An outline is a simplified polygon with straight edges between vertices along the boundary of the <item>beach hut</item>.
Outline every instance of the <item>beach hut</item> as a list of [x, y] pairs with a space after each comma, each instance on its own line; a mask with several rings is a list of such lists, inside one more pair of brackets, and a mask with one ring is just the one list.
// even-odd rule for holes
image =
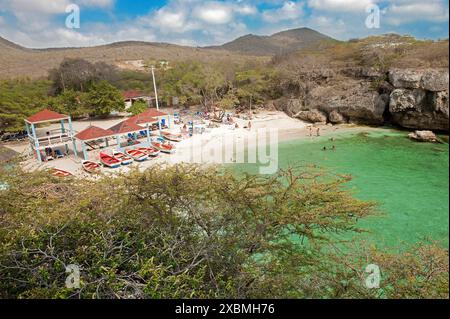
[[104, 140], [108, 147], [108, 138], [112, 137], [116, 134], [113, 131], [107, 130], [94, 126], [89, 126], [89, 127], [75, 135], [76, 140], [80, 141], [82, 149], [84, 160], [88, 160], [88, 158], [86, 146], [93, 147], [91, 143], [100, 140]]
[[161, 129], [161, 126], [167, 125], [170, 129], [171, 125], [171, 119], [170, 115], [164, 112], [160, 111], [155, 108], [150, 108], [138, 115], [142, 117], [147, 117], [156, 118], [160, 129]]
[[[25, 125], [30, 144], [31, 149], [36, 155], [39, 162], [43, 162], [41, 152], [49, 148], [54, 148], [64, 146], [67, 154], [69, 150], [68, 144], [72, 143], [75, 155], [77, 153], [72, 124], [70, 116], [62, 114], [46, 109], [45, 109], [25, 119]], [[60, 125], [60, 129], [49, 131], [45, 136], [39, 136], [36, 129], [38, 124], [50, 123], [54, 123], [59, 121]], [[68, 122], [68, 127], [64, 124]]]
[[[117, 142], [119, 148], [121, 148], [120, 137], [125, 135], [129, 136], [128, 134], [140, 133], [143, 129], [142, 127], [135, 123], [134, 123], [128, 119], [126, 120], [121, 122], [117, 124], [110, 128], [109, 129], [113, 134], [116, 138]], [[147, 135], [149, 139], [149, 133], [147, 129]]]

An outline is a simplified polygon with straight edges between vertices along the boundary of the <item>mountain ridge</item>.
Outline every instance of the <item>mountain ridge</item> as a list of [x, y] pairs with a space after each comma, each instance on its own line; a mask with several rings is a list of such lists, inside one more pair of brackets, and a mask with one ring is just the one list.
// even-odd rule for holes
[[[69, 50], [108, 47], [118, 47], [130, 45], [139, 45], [165, 47], [171, 46], [178, 47], [206, 49], [227, 49], [227, 46], [231, 48], [230, 44], [237, 42], [255, 39], [256, 40], [293, 40], [301, 41], [305, 42], [304, 36], [311, 38], [311, 36], [315, 37], [311, 42], [318, 42], [324, 40], [332, 40], [337, 41], [332, 38], [309, 28], [304, 27], [300, 28], [286, 30], [269, 35], [262, 35], [248, 34], [237, 38], [221, 45], [209, 46], [187, 46], [175, 44], [167, 42], [151, 42], [135, 40], [128, 40], [109, 43], [91, 46], [71, 47], [59, 47], [37, 48], [30, 48], [13, 42], [1, 36], [0, 37], [0, 44], [7, 47], [22, 50], [44, 51], [59, 50]], [[279, 47], [279, 44], [274, 46]]]
[[315, 30], [305, 27], [300, 28], [291, 29], [275, 33], [271, 35], [260, 35], [248, 34], [240, 37], [232, 41], [219, 46], [210, 46], [205, 48], [212, 49], [222, 49], [245, 54], [262, 55], [274, 55], [288, 53], [325, 43], [334, 43], [338, 41], [330, 37]]

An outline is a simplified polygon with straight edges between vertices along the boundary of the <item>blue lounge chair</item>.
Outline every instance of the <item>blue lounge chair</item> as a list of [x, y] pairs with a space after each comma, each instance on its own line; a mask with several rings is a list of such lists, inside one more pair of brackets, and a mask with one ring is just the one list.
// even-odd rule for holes
[[56, 149], [55, 152], [57, 156], [57, 158], [64, 158], [64, 156], [62, 152], [58, 149]]

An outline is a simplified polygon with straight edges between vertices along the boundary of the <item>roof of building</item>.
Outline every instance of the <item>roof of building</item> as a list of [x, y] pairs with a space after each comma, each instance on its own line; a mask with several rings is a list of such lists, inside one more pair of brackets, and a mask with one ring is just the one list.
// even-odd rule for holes
[[124, 99], [132, 99], [142, 97], [146, 97], [147, 95], [141, 92], [133, 90], [123, 91], [122, 94]]
[[126, 120], [117, 124], [110, 128], [108, 129], [111, 131], [115, 134], [123, 134], [136, 132], [141, 131], [144, 129], [137, 124], [136, 124], [127, 120]]
[[133, 116], [126, 120], [127, 121], [136, 124], [140, 125], [145, 124], [150, 124], [157, 123], [158, 121], [158, 119], [154, 117], [142, 113], [134, 116]]
[[140, 114], [140, 115], [144, 116], [157, 117], [163, 116], [167, 116], [169, 114], [160, 111], [155, 108], [148, 108], [148, 109]]
[[91, 126], [76, 134], [75, 137], [76, 139], [84, 141], [89, 141], [104, 138], [109, 137], [114, 135], [114, 132], [110, 130], [106, 130], [95, 126]]
[[56, 112], [46, 109], [43, 110], [27, 118], [26, 121], [30, 123], [41, 123], [45, 122], [61, 120], [68, 119], [69, 117], [68, 115], [60, 114]]

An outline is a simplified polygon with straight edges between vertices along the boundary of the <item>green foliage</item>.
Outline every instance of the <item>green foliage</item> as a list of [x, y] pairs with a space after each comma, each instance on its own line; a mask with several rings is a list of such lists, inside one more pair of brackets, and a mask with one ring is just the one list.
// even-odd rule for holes
[[77, 118], [82, 117], [90, 113], [86, 103], [87, 95], [86, 93], [74, 91], [75, 90], [66, 90], [56, 97], [50, 98], [49, 104], [52, 110], [65, 114], [71, 115], [73, 118]]
[[121, 71], [117, 73], [116, 78], [111, 83], [120, 90], [124, 91], [129, 90], [136, 90], [148, 94], [153, 92], [153, 86], [152, 77], [150, 73], [146, 73], [133, 71]]
[[139, 114], [143, 112], [148, 108], [148, 104], [144, 101], [142, 100], [140, 100], [133, 103], [133, 104], [127, 111], [132, 114], [135, 115]]
[[230, 90], [217, 104], [218, 107], [224, 110], [228, 110], [233, 109], [238, 105], [239, 105], [239, 100], [234, 92]]
[[0, 81], [0, 132], [5, 131], [10, 131], [12, 132], [24, 130], [24, 124], [23, 120], [27, 117], [47, 106], [48, 98], [47, 94], [50, 88], [51, 83], [47, 81], [14, 80], [13, 80], [9, 81]]
[[241, 104], [249, 106], [250, 100], [252, 104], [261, 104], [270, 97], [272, 99], [280, 97], [276, 90], [276, 86], [278, 75], [275, 70], [268, 68], [261, 68], [259, 69], [253, 69], [237, 72], [236, 71], [235, 85], [237, 88], [237, 96]]
[[216, 104], [230, 90], [230, 84], [226, 78], [225, 72], [216, 65], [204, 64], [197, 62], [179, 62], [167, 70], [160, 72], [161, 78], [162, 95], [166, 97], [178, 96], [181, 104], [192, 105], [201, 105], [206, 108], [210, 108]]
[[105, 81], [100, 81], [100, 82], [93, 84], [90, 90], [87, 94], [86, 101], [89, 111], [91, 115], [104, 117], [108, 116], [111, 112], [116, 111], [123, 111], [125, 107], [123, 98], [120, 91], [109, 83]]
[[[153, 167], [143, 172], [134, 171], [125, 176], [110, 177], [92, 181], [57, 179], [43, 173], [24, 173], [18, 170], [0, 170], [0, 180], [9, 187], [0, 191], [0, 298], [238, 298], [379, 297], [380, 290], [366, 290], [361, 282], [359, 262], [365, 259], [359, 255], [349, 260], [322, 248], [332, 243], [330, 234], [359, 231], [356, 226], [358, 219], [373, 215], [373, 205], [353, 199], [344, 188], [345, 179], [324, 177], [317, 173], [288, 170], [278, 176], [265, 178], [254, 176], [236, 177], [228, 173], [194, 166], [183, 165], [166, 168]], [[389, 272], [386, 283], [391, 286], [393, 278], [399, 278], [398, 290], [382, 286], [383, 297], [448, 297], [448, 259], [442, 250], [435, 248], [417, 258], [413, 254], [406, 259], [382, 253], [383, 258], [374, 257], [381, 267]], [[65, 289], [65, 267], [68, 263], [81, 266], [81, 289]], [[436, 264], [432, 271], [421, 273], [427, 276], [427, 284], [415, 279], [418, 269], [425, 271], [430, 259]], [[403, 260], [412, 263], [411, 271], [402, 274]]]

